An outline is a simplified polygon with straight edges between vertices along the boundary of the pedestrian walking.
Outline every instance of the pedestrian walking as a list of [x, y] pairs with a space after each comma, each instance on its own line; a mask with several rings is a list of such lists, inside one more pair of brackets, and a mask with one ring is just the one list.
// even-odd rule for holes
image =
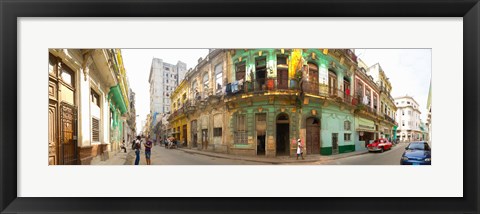
[[151, 165], [151, 150], [153, 146], [151, 145], [153, 144], [148, 135], [145, 144], [144, 142], [145, 150], [145, 156], [147, 165]]
[[141, 137], [139, 136], [137, 136], [137, 140], [136, 138], [134, 149], [135, 147], [135, 154], [136, 156], [135, 161], [135, 165], [139, 165], [140, 157], [141, 141], [140, 142]]
[[303, 153], [303, 145], [301, 143], [301, 139], [298, 139], [297, 142], [297, 159], [296, 157], [297, 161], [300, 155], [303, 161], [304, 160]]
[[124, 153], [127, 153], [126, 144], [125, 145], [125, 140], [123, 140], [123, 142], [121, 146], [121, 149], [124, 150]]

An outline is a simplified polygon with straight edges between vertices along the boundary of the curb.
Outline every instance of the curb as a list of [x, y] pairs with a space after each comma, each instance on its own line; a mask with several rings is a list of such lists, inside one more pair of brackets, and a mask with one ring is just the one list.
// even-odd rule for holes
[[329, 161], [343, 158], [361, 155], [366, 154], [369, 152], [367, 151], [363, 152], [346, 156], [329, 158], [328, 159], [304, 160], [287, 160], [283, 161], [279, 160], [278, 161], [260, 160], [246, 158], [240, 157], [233, 157], [225, 156], [218, 154], [207, 152], [201, 152], [193, 151], [189, 149], [181, 148], [176, 148], [184, 152], [192, 154], [198, 154], [207, 156], [234, 160], [239, 160], [255, 162], [264, 163], [278, 164], [291, 163], [303, 163], [320, 162]]

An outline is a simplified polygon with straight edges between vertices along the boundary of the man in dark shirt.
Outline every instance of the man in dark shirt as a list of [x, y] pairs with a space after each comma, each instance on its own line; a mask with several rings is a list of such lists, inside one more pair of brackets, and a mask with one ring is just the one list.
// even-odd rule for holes
[[146, 143], [144, 143], [145, 149], [145, 156], [147, 165], [151, 165], [151, 154], [152, 144], [153, 144], [149, 137], [150, 136], [147, 136]]

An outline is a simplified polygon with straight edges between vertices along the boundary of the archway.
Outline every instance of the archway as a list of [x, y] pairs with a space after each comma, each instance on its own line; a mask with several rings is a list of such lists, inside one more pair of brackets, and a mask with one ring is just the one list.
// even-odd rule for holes
[[286, 113], [282, 113], [277, 116], [276, 125], [276, 154], [277, 156], [282, 155], [289, 155], [289, 117]]
[[314, 117], [310, 117], [306, 119], [306, 153], [309, 154], [320, 154], [320, 121], [318, 118]]

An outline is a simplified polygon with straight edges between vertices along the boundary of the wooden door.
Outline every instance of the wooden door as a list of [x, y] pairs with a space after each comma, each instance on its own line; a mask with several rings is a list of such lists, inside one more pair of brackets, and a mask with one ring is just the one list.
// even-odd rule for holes
[[192, 143], [192, 147], [197, 147], [197, 120], [193, 120], [191, 123], [191, 127]]
[[286, 69], [279, 69], [277, 72], [277, 85], [278, 89], [288, 89], [288, 70]]
[[66, 165], [73, 165], [78, 164], [77, 151], [77, 115], [75, 107], [65, 103], [62, 103], [61, 107], [60, 118], [61, 137], [60, 140], [60, 148], [61, 164]]
[[48, 115], [48, 140], [49, 138], [48, 147], [49, 150], [48, 155], [49, 160], [48, 158], [49, 165], [57, 165], [58, 163], [58, 128], [57, 123], [58, 125], [58, 119], [57, 117], [58, 113], [57, 109], [56, 104], [55, 102], [50, 101]]
[[338, 154], [338, 133], [332, 133], [332, 154]]
[[312, 63], [308, 63], [308, 79], [310, 87], [310, 93], [314, 93], [315, 94], [319, 93], [319, 82], [318, 78], [319, 76], [318, 71], [318, 67], [317, 65]]
[[319, 154], [320, 152], [320, 126], [319, 119], [315, 118], [308, 118], [306, 121], [306, 138], [306, 153], [309, 154]]
[[331, 71], [329, 71], [329, 94], [333, 96], [336, 96], [337, 94], [337, 77], [335, 73]]
[[183, 125], [182, 129], [183, 137], [183, 141], [184, 145], [188, 145], [187, 142], [187, 125]]

